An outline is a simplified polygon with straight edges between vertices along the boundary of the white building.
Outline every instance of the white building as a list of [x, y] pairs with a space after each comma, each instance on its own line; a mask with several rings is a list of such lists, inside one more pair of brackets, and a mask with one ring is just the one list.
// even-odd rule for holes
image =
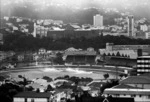
[[140, 30], [144, 31], [142, 32], [148, 31], [148, 27], [145, 23], [144, 25], [140, 25]]
[[94, 16], [93, 19], [94, 27], [103, 27], [103, 16], [102, 16], [99, 14], [98, 14]]
[[40, 26], [35, 24], [37, 23], [34, 23], [34, 29], [33, 34], [32, 32], [33, 37], [37, 37], [38, 34], [41, 38], [42, 37], [45, 36], [46, 38], [47, 34], [47, 33], [49, 29], [44, 27], [45, 26]]
[[32, 34], [34, 38], [35, 36], [36, 38], [36, 30], [37, 26], [35, 22], [34, 25], [34, 30]]
[[147, 32], [145, 33], [146, 39], [150, 39], [150, 32]]

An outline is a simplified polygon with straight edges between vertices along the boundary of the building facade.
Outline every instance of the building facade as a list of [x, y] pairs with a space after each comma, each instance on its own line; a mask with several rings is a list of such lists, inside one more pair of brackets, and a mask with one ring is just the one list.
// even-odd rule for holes
[[94, 16], [93, 19], [94, 27], [103, 27], [103, 16], [102, 16], [99, 14], [98, 14]]
[[97, 29], [85, 29], [87, 30], [83, 29], [85, 30], [81, 29], [69, 29], [71, 30], [67, 29], [65, 30], [49, 30], [47, 33], [47, 37], [50, 37], [54, 39], [67, 38], [78, 38], [83, 37], [88, 38], [95, 37], [99, 36], [99, 30]]
[[136, 52], [137, 52], [138, 49], [142, 49], [143, 53], [148, 54], [150, 53], [150, 45], [115, 45], [112, 43], [106, 43], [106, 49], [114, 51], [117, 50], [132, 50]]
[[14, 96], [13, 101], [14, 102], [50, 102], [51, 99], [50, 98], [51, 94], [50, 96], [50, 93], [46, 93], [44, 92], [40, 93], [31, 91], [32, 92], [26, 92], [18, 93], [18, 94]]
[[141, 56], [137, 58], [137, 74], [150, 73], [150, 56]]
[[127, 98], [131, 97], [135, 99], [133, 100], [136, 102], [150, 102], [150, 78], [149, 80], [150, 76], [131, 76], [121, 81], [119, 85], [116, 86], [111, 88], [105, 89], [104, 94], [106, 96], [112, 95], [110, 96], [114, 97], [122, 97]]
[[65, 63], [68, 64], [72, 64], [70, 65], [74, 64], [77, 65], [84, 64], [82, 65], [91, 64], [95, 64], [96, 52], [97, 51], [66, 51], [64, 55], [65, 57], [66, 55]]
[[128, 29], [128, 36], [130, 37], [134, 37], [134, 17], [131, 15], [127, 17]]

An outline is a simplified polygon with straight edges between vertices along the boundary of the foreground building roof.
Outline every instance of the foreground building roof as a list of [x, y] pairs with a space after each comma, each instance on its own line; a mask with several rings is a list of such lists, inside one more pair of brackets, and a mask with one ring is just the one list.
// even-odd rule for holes
[[49, 98], [51, 94], [50, 93], [42, 92], [37, 92], [29, 91], [25, 91], [27, 92], [22, 92], [15, 95], [14, 97], [18, 97], [27, 98]]
[[105, 89], [104, 94], [118, 95], [116, 94], [120, 95], [118, 94], [125, 95], [123, 94], [128, 95], [150, 95], [150, 89], [119, 89], [112, 88], [108, 89]]
[[125, 79], [120, 82], [122, 84], [150, 84], [150, 76], [131, 76]]

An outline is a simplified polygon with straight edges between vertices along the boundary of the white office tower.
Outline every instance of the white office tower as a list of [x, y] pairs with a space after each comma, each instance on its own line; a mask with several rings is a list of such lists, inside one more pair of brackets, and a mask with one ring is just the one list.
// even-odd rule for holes
[[103, 16], [99, 15], [101, 14], [96, 14], [93, 18], [94, 27], [98, 27], [99, 28], [103, 27]]
[[35, 22], [34, 25], [34, 30], [32, 34], [33, 34], [33, 37], [36, 37], [36, 29], [37, 27]]
[[135, 37], [134, 28], [134, 17], [131, 15], [127, 17], [128, 29], [128, 36], [131, 37]]

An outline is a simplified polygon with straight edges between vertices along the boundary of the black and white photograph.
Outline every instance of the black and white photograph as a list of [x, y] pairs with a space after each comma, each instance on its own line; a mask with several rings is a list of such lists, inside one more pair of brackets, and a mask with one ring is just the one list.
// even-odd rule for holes
[[0, 0], [0, 102], [150, 102], [150, 0]]

